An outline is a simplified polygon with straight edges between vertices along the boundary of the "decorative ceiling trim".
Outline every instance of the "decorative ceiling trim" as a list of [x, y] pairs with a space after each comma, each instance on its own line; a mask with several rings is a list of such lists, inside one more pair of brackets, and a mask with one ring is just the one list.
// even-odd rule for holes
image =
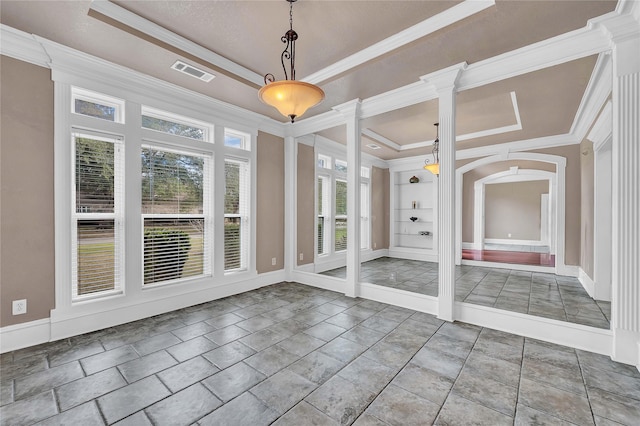
[[485, 146], [456, 151], [456, 160], [484, 157], [495, 155], [508, 155], [509, 153], [526, 151], [549, 148], [561, 146], [577, 144], [581, 142], [574, 136], [570, 134], [564, 134], [524, 140], [506, 143]]
[[466, 0], [446, 10], [387, 38], [314, 73], [301, 80], [313, 84], [320, 84], [332, 78], [369, 61], [393, 51], [403, 46], [480, 12], [495, 5], [495, 0]]
[[0, 39], [3, 41], [0, 44], [0, 54], [39, 66], [49, 68], [49, 64], [51, 60], [44, 49], [35, 39], [33, 35], [21, 31], [8, 26], [4, 24], [0, 24]]
[[264, 85], [264, 77], [208, 49], [154, 23], [107, 0], [93, 0], [90, 7], [94, 12], [98, 13], [145, 34], [189, 54], [197, 57], [248, 82], [253, 86], [260, 87]]
[[594, 151], [600, 150], [604, 144], [612, 134], [613, 122], [612, 102], [608, 101], [595, 122], [587, 138], [588, 140], [592, 142]]
[[580, 141], [584, 139], [587, 133], [597, 117], [612, 91], [613, 73], [613, 67], [610, 52], [606, 52], [599, 55], [575, 116], [570, 131]]
[[368, 128], [363, 128], [361, 132], [362, 134], [372, 140], [388, 147], [396, 151], [400, 151], [404, 148], [402, 146], [383, 136], [379, 134]]

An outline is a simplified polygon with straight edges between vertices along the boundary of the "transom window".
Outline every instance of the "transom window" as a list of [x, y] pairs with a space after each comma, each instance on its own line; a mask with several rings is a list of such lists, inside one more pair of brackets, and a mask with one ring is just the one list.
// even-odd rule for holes
[[207, 123], [145, 106], [142, 109], [142, 127], [148, 129], [163, 133], [180, 136], [192, 139], [206, 141], [213, 141], [213, 126]]

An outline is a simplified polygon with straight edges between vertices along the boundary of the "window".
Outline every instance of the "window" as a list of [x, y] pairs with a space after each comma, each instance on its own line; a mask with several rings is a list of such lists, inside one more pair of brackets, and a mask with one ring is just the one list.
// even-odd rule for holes
[[347, 182], [343, 180], [335, 180], [335, 225], [334, 229], [335, 231], [335, 252], [342, 251], [347, 249]]
[[367, 179], [370, 177], [370, 169], [367, 167], [363, 166], [362, 168], [361, 166], [361, 177]]
[[209, 205], [211, 156], [201, 155], [151, 146], [143, 146], [141, 151], [142, 175], [141, 173], [142, 195], [144, 285], [211, 274], [210, 249], [211, 245], [210, 216]]
[[212, 126], [206, 123], [174, 114], [147, 107], [143, 107], [142, 112], [142, 127], [148, 129], [160, 132], [184, 137], [197, 140], [208, 141], [212, 141], [213, 135], [213, 130]]
[[331, 167], [331, 157], [323, 155], [318, 155], [318, 167], [321, 168], [326, 169], [330, 169]]
[[224, 269], [229, 272], [234, 271], [247, 270], [249, 244], [249, 172], [248, 161], [244, 159], [235, 159], [227, 158], [225, 162], [225, 185], [224, 208]]
[[114, 122], [124, 123], [124, 101], [116, 98], [75, 87], [72, 90], [72, 111], [77, 114]]
[[72, 299], [77, 300], [96, 294], [122, 291], [123, 252], [123, 208], [122, 173], [123, 157], [122, 141], [115, 136], [84, 133], [73, 133], [74, 150], [74, 182], [72, 244]]
[[239, 148], [239, 149], [248, 150], [250, 149], [249, 143], [250, 139], [250, 135], [244, 133], [229, 129], [225, 129], [225, 136], [224, 145], [228, 147]]
[[337, 172], [346, 173], [347, 173], [347, 162], [345, 161], [340, 160], [336, 159], [334, 168]]
[[318, 176], [317, 185], [317, 221], [318, 232], [317, 235], [317, 252], [319, 256], [329, 252], [330, 236], [330, 226], [328, 222], [330, 214], [330, 203], [329, 199], [330, 189], [330, 180], [329, 176]]

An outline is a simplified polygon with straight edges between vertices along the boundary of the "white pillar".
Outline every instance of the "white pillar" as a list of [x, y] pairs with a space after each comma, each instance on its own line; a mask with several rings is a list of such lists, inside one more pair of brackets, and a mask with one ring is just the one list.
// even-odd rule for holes
[[347, 267], [345, 295], [351, 297], [355, 297], [359, 295], [360, 267], [360, 177], [361, 160], [360, 139], [361, 135], [360, 120], [360, 113], [361, 101], [357, 99], [332, 108], [339, 112], [345, 117], [347, 130], [347, 215]]
[[296, 236], [297, 208], [295, 204], [296, 198], [296, 185], [297, 181], [296, 172], [296, 155], [297, 151], [295, 138], [287, 135], [284, 139], [284, 149], [285, 171], [284, 169], [285, 195], [284, 199], [285, 205], [285, 234], [284, 239], [285, 243], [284, 262], [284, 267], [287, 280], [291, 280], [291, 274], [296, 264], [296, 253], [297, 241]]
[[439, 104], [439, 132], [440, 148], [439, 152], [440, 172], [438, 180], [438, 243], [439, 269], [438, 318], [448, 321], [454, 321], [455, 285], [455, 250], [456, 246], [455, 231], [455, 128], [456, 83], [461, 73], [466, 67], [466, 63], [461, 63], [421, 78], [426, 82], [434, 86], [438, 94]]
[[614, 36], [613, 62], [614, 66], [613, 97], [612, 181], [613, 185], [612, 196], [613, 213], [612, 220], [612, 277], [613, 285], [612, 326], [614, 334], [614, 344], [612, 355], [614, 360], [640, 366], [640, 166], [640, 54], [640, 36], [636, 30], [635, 37], [619, 37], [619, 43]]

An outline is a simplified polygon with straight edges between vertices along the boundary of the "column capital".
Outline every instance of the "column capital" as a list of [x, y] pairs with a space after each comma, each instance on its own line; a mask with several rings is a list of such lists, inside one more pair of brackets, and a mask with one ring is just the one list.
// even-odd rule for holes
[[420, 77], [420, 79], [427, 84], [433, 86], [437, 92], [450, 89], [455, 89], [460, 76], [467, 67], [467, 62], [461, 62], [461, 63], [442, 69]]
[[591, 20], [588, 25], [590, 27], [598, 28], [609, 36], [613, 48], [618, 44], [632, 39], [640, 40], [640, 4], [634, 1], [625, 3], [626, 7], [617, 14], [609, 14], [602, 17]]
[[359, 98], [354, 99], [339, 105], [332, 107], [333, 110], [339, 113], [346, 118], [359, 118], [362, 102]]

